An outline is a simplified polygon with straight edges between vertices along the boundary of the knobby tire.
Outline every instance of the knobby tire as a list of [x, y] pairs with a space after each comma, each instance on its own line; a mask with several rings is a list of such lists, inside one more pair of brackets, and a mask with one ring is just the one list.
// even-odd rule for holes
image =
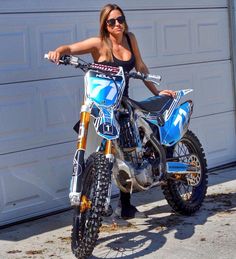
[[[201, 170], [201, 178], [200, 183], [196, 186], [192, 186], [191, 192], [188, 199], [184, 199], [181, 195], [178, 188], [182, 183], [172, 179], [168, 179], [166, 185], [162, 185], [162, 189], [165, 197], [168, 203], [172, 208], [176, 212], [185, 215], [190, 215], [196, 212], [200, 208], [203, 201], [206, 195], [208, 181], [207, 168], [207, 164], [204, 151], [200, 142], [194, 133], [188, 130], [181, 140], [181, 143], [186, 146], [188, 150], [190, 155], [192, 154], [196, 156], [199, 162]], [[186, 183], [184, 187], [186, 189], [186, 194], [189, 187]]]
[[99, 234], [99, 230], [102, 224], [102, 221], [105, 209], [105, 204], [111, 179], [111, 171], [109, 168], [109, 162], [103, 154], [97, 152], [92, 154], [91, 154], [87, 160], [85, 170], [85, 177], [83, 181], [83, 186], [82, 195], [86, 195], [90, 199], [91, 203], [91, 208], [84, 212], [80, 212], [80, 208], [74, 208], [73, 226], [72, 230], [71, 239], [71, 247], [74, 254], [78, 259], [82, 259], [86, 258], [91, 255], [98, 239]]

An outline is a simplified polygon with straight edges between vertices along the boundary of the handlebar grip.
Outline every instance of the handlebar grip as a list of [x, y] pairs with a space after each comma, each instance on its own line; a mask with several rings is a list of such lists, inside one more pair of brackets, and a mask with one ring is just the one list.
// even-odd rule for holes
[[[62, 64], [66, 65], [70, 64], [77, 65], [78, 63], [78, 58], [72, 56], [66, 55], [64, 55], [60, 58], [59, 63]], [[47, 59], [49, 59], [49, 55], [48, 54], [44, 54], [44, 58]]]
[[129, 75], [130, 78], [139, 79], [144, 80], [145, 79], [145, 75], [143, 73], [137, 72], [130, 72]]
[[148, 74], [147, 76], [147, 80], [152, 79], [156, 80], [160, 82], [162, 79], [163, 78], [159, 75], [154, 75]]
[[131, 78], [144, 80], [145, 81], [150, 81], [155, 80], [158, 82], [153, 81], [153, 82], [158, 83], [161, 81], [162, 77], [160, 75], [156, 75], [146, 74], [139, 72], [131, 72], [130, 74], [129, 72], [129, 77]]

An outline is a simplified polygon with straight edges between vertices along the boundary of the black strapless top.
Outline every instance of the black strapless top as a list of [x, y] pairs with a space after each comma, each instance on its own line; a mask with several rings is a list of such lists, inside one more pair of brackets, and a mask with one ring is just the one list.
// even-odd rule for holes
[[[131, 42], [129, 37], [127, 33], [126, 35], [128, 43], [131, 53], [131, 57], [128, 61], [124, 61], [116, 58], [112, 52], [113, 60], [114, 61], [108, 61], [96, 62], [94, 63], [101, 64], [111, 66], [116, 66], [116, 67], [120, 66], [124, 68], [123, 69], [125, 73], [129, 73], [135, 66], [135, 57], [132, 48]], [[126, 78], [126, 83], [124, 91], [123, 96], [128, 96], [129, 80], [127, 79]]]

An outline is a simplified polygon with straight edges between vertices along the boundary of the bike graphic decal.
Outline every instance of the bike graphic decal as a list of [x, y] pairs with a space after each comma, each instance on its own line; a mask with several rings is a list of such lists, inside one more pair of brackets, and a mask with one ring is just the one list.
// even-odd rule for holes
[[188, 116], [188, 113], [184, 110], [180, 108], [179, 111], [179, 113], [174, 121], [174, 126], [175, 126], [179, 125], [179, 129], [181, 133], [183, 130], [183, 122], [187, 120]]
[[112, 124], [107, 122], [106, 122], [102, 124], [103, 128], [103, 132], [104, 134], [113, 135], [113, 128], [114, 128]]
[[193, 89], [183, 89], [185, 90], [176, 91], [176, 96], [173, 101], [170, 107], [167, 111], [165, 115], [165, 121], [169, 120], [169, 119], [171, 116], [174, 110], [177, 106], [181, 98], [189, 93], [193, 91]]
[[91, 82], [92, 86], [93, 84], [93, 88], [90, 94], [91, 99], [92, 98], [96, 98], [98, 95], [102, 95], [102, 92], [100, 91], [105, 91], [106, 96], [105, 97], [106, 100], [113, 100], [117, 93], [116, 87], [114, 83], [114, 82], [106, 80], [93, 79], [92, 77]]
[[124, 81], [122, 76], [114, 76], [110, 77], [100, 73], [93, 71], [91, 71], [87, 74], [86, 79], [86, 89], [88, 98], [92, 100], [94, 102], [99, 106], [108, 107], [110, 107], [116, 104], [121, 92], [122, 92], [124, 85]]
[[103, 111], [102, 109], [99, 117], [98, 117], [94, 120], [94, 124], [97, 134], [106, 139], [110, 140], [115, 139], [119, 137], [120, 129], [120, 127], [112, 111], [108, 112], [108, 110], [103, 109]]
[[166, 120], [164, 126], [159, 128], [161, 140], [161, 143], [165, 145], [170, 146], [178, 142], [185, 133], [189, 122], [189, 118], [191, 110], [191, 106], [189, 102], [185, 102], [173, 111], [171, 118], [167, 121]]
[[167, 111], [165, 115], [165, 121], [169, 120], [169, 119], [171, 116], [175, 108], [179, 102], [179, 101], [181, 97], [179, 92], [177, 92], [176, 95], [176, 97], [173, 101], [170, 107]]

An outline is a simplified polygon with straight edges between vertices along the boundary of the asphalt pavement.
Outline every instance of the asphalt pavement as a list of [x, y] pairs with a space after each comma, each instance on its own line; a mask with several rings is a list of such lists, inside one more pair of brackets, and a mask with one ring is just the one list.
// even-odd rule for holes
[[[134, 219], [127, 221], [121, 220], [117, 220], [112, 217], [105, 219], [96, 248], [95, 248], [91, 259], [110, 258], [121, 258], [128, 259], [132, 258], [161, 259], [236, 259], [236, 167], [232, 167], [225, 169], [216, 171], [209, 174], [209, 186], [206, 198], [200, 210], [194, 215], [189, 217], [174, 214], [169, 206], [166, 202], [160, 188], [156, 188], [144, 193], [136, 193], [132, 195], [132, 203], [137, 206], [139, 210], [144, 212], [149, 216], [145, 219]], [[0, 230], [0, 259], [20, 259], [25, 258], [44, 259], [48, 258], [59, 259], [71, 259], [75, 258], [71, 252], [70, 247], [70, 236], [72, 217], [72, 209], [62, 213], [23, 223], [11, 226]], [[117, 198], [113, 198], [112, 203], [114, 208], [117, 203]]]

